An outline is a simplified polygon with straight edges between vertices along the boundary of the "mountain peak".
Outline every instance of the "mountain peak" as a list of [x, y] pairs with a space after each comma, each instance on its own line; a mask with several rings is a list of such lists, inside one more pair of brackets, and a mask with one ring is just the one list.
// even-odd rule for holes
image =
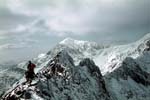
[[76, 40], [70, 37], [68, 37], [63, 40], [64, 42], [67, 41], [72, 41]]
[[85, 48], [90, 48], [94, 47], [99, 48], [100, 45], [95, 42], [86, 41], [82, 40], [76, 40], [69, 37], [70, 38], [67, 38], [60, 42], [59, 44], [68, 46], [72, 48], [72, 47], [75, 48], [82, 48], [87, 47]]
[[61, 40], [60, 44], [83, 44], [89, 41], [76, 40], [72, 38], [68, 37], [69, 38], [65, 38], [62, 42]]

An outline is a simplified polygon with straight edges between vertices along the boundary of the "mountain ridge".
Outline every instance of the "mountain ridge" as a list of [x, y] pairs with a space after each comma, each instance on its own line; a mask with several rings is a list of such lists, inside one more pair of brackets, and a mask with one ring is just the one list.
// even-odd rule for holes
[[[90, 46], [86, 45], [91, 49], [87, 50], [80, 48], [80, 44], [75, 47], [71, 46], [68, 46], [68, 44], [62, 44], [60, 43], [46, 54], [39, 55], [38, 58], [33, 58], [33, 62], [37, 64], [37, 69], [35, 70], [37, 73], [41, 70], [42, 70], [43, 66], [48, 66], [50, 60], [52, 60], [58, 53], [63, 51], [63, 53], [70, 56], [72, 60], [68, 62], [73, 62], [74, 64], [70, 66], [79, 66], [77, 65], [83, 66], [88, 64], [85, 64], [90, 62], [92, 61], [87, 59], [84, 63], [85, 58], [89, 58], [94, 60], [96, 66], [98, 66], [96, 70], [100, 70], [101, 75], [99, 75], [103, 78], [104, 82], [103, 82], [106, 88], [107, 92], [106, 95], [104, 91], [102, 93], [104, 92], [105, 96], [107, 95], [108, 100], [112, 99], [113, 100], [144, 100], [149, 100], [149, 89], [150, 91], [149, 84], [149, 79], [150, 67], [149, 69], [150, 61], [150, 52], [149, 54], [150, 48], [150, 33], [134, 43], [133, 43], [126, 45], [117, 46], [109, 47], [103, 47], [93, 48], [93, 46]], [[23, 63], [19, 65], [21, 68], [25, 68], [27, 63]], [[143, 80], [142, 84], [137, 80]], [[64, 63], [63, 58], [61, 59], [61, 63]], [[93, 70], [89, 65], [89, 69], [92, 71]], [[123, 76], [127, 77], [126, 78], [122, 77], [122, 72], [123, 74], [124, 72]], [[23, 78], [20, 82], [20, 83], [24, 81], [24, 79]], [[127, 63], [127, 65], [124, 65], [124, 62]], [[128, 63], [130, 67], [127, 68]], [[134, 69], [130, 69], [131, 66]], [[138, 65], [140, 67], [135, 67]], [[143, 94], [140, 94], [140, 90], [141, 92]], [[74, 69], [72, 70], [76, 70], [78, 69]], [[134, 73], [133, 75], [130, 73]], [[97, 100], [99, 99], [95, 99], [93, 100]], [[103, 87], [102, 83], [101, 86]]]

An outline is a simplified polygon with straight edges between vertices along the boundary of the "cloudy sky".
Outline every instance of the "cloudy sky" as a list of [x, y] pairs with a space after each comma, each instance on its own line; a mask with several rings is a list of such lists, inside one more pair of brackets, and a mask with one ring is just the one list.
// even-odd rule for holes
[[115, 43], [120, 44], [125, 43], [132, 42], [137, 40], [150, 31], [150, 0], [0, 0], [0, 63], [8, 61], [18, 61], [30, 59], [37, 56], [40, 53], [46, 52], [55, 45], [62, 40], [67, 37], [71, 37], [77, 39], [92, 41], [99, 43]]

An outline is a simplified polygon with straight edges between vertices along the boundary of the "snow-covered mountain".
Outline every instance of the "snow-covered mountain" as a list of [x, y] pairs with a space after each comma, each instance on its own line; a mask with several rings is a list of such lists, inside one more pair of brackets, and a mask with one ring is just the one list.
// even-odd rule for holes
[[111, 96], [114, 100], [149, 100], [150, 98], [150, 53], [150, 34], [145, 35], [142, 39], [134, 43], [133, 43], [126, 45], [111, 47], [107, 49], [104, 49], [94, 60], [97, 65], [99, 65], [99, 69], [100, 68], [105, 80], [106, 86]]
[[[37, 66], [36, 71], [39, 77], [39, 81], [33, 86], [27, 88], [20, 85], [23, 89], [27, 90], [31, 90], [30, 93], [33, 99], [37, 100], [38, 99], [50, 100], [48, 99], [57, 100], [72, 100], [92, 100], [90, 99], [99, 100], [150, 100], [150, 67], [149, 69], [150, 63], [150, 32], [140, 40], [136, 42], [127, 45], [111, 46], [100, 45], [96, 43], [92, 42], [75, 40], [70, 38], [68, 38], [62, 41], [46, 54], [41, 54], [36, 58], [33, 59], [33, 61]], [[47, 79], [49, 75], [47, 71], [51, 68], [51, 61], [56, 58], [60, 59], [59, 60], [58, 64], [63, 65], [66, 70], [68, 76], [54, 77], [53, 76]], [[25, 62], [18, 65], [20, 69], [21, 68], [25, 69], [27, 63]], [[24, 78], [17, 82], [17, 84], [21, 84], [24, 80]], [[66, 84], [62, 83], [62, 81], [68, 84]], [[60, 57], [56, 57], [57, 54]], [[64, 81], [64, 78], [68, 80]], [[14, 84], [14, 88], [17, 86]], [[89, 59], [94, 59], [92, 60]], [[69, 81], [69, 86], [68, 83]]]
[[134, 59], [130, 57], [127, 57], [117, 69], [110, 73], [104, 76], [105, 78], [105, 84], [110, 94], [114, 100], [149, 100], [150, 98], [150, 73], [147, 72], [141, 69], [142, 65], [140, 64]]
[[141, 56], [143, 56], [147, 49], [148, 50], [150, 46], [150, 33], [146, 35], [141, 39], [133, 43], [125, 45], [114, 46], [109, 48], [103, 49], [102, 52], [101, 52], [95, 56], [94, 60], [97, 65], [98, 65], [101, 70], [102, 74], [105, 75], [107, 73], [109, 73], [113, 71], [120, 66], [123, 61], [126, 57], [131, 57], [135, 59]]
[[[91, 99], [98, 100], [111, 100], [109, 93], [106, 88], [104, 80], [99, 69], [94, 63], [93, 61], [87, 58], [81, 61], [79, 65], [74, 65], [74, 61], [73, 60], [68, 54], [66, 51], [61, 51], [60, 53], [56, 55], [53, 60], [49, 61], [49, 64], [45, 67], [40, 70], [37, 74], [38, 78], [36, 83], [29, 86], [27, 85], [21, 84], [14, 86], [14, 89], [9, 91], [5, 96], [4, 94], [4, 100], [10, 100], [15, 99], [13, 100], [18, 100], [18, 96], [20, 99], [45, 100], [93, 100]], [[52, 69], [53, 65], [55, 68], [57, 65], [57, 74], [52, 73]], [[64, 68], [64, 72], [59, 72], [58, 65], [60, 68]]]
[[93, 57], [97, 55], [102, 49], [110, 47], [109, 45], [98, 44], [94, 42], [84, 41], [79, 40], [75, 40], [71, 38], [67, 38], [62, 41], [55, 47], [50, 51], [47, 53], [50, 55], [57, 55], [55, 54], [62, 50], [64, 50], [68, 52], [71, 57], [73, 57], [73, 60], [77, 63], [81, 60], [83, 60], [83, 58], [89, 58], [93, 59]]
[[[51, 59], [59, 52], [63, 50], [67, 51], [71, 57], [73, 57], [76, 64], [77, 64], [82, 60], [85, 58], [89, 57], [91, 58], [95, 56], [99, 51], [99, 50], [109, 46], [99, 45], [94, 42], [82, 41], [76, 40], [69, 38], [67, 38], [65, 39], [59, 43], [51, 50], [48, 53], [44, 54], [40, 54], [37, 58], [33, 58], [33, 60], [32, 60], [37, 66], [36, 70], [35, 68], [36, 73], [41, 69], [48, 64]], [[1, 69], [0, 77], [3, 81], [0, 82], [0, 87], [1, 85], [0, 91], [0, 95], [4, 93], [4, 91], [5, 91], [11, 88], [12, 84], [20, 79], [24, 75], [26, 68], [28, 62], [23, 62], [17, 65], [11, 66], [7, 66], [9, 67], [4, 66], [4, 69]], [[24, 81], [24, 78], [21, 80]], [[17, 70], [12, 70], [15, 69]], [[69, 43], [71, 44], [68, 44]], [[89, 49], [86, 49], [87, 48]]]

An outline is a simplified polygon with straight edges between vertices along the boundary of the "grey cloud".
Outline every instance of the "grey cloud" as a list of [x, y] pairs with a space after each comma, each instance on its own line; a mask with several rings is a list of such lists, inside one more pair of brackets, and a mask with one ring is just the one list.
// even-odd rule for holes
[[[31, 58], [42, 52], [46, 52], [60, 41], [67, 37], [71, 37], [79, 40], [83, 40], [94, 41], [100, 43], [113, 43], [122, 44], [135, 41], [137, 40], [147, 33], [150, 33], [150, 11], [149, 13], [150, 5], [150, 0], [6, 0], [12, 2], [8, 2], [6, 9], [0, 9], [0, 48], [3, 48], [0, 53], [4, 58], [8, 57], [12, 54], [12, 60], [15, 57], [24, 58], [28, 55], [30, 55], [26, 58]], [[16, 47], [18, 49], [12, 49]]]
[[[27, 16], [35, 15], [39, 17], [45, 21], [45, 26], [49, 27], [49, 31], [56, 33], [57, 31], [58, 36], [69, 35], [68, 32], [75, 34], [80, 35], [78, 34], [96, 33], [102, 34], [103, 33], [113, 33], [111, 34], [118, 33], [122, 34], [126, 33], [137, 32], [145, 33], [150, 31], [149, 29], [150, 23], [150, 11], [149, 13], [150, 5], [150, 1], [148, 0], [136, 1], [138, 0], [83, 0], [85, 1], [77, 0], [65, 0], [61, 1], [57, 0], [50, 0], [52, 1], [47, 0], [43, 1], [44, 0], [31, 0], [33, 1], [27, 0], [22, 2], [18, 0], [15, 0], [16, 3], [13, 3], [10, 7], [10, 8], [13, 12], [14, 13], [19, 14], [17, 13]], [[15, 4], [18, 3], [20, 8]], [[9, 0], [13, 2], [15, 1], [11, 0]]]
[[15, 14], [11, 12], [8, 8], [1, 8], [0, 11], [0, 30], [6, 30], [15, 28], [16, 26], [20, 24], [24, 24], [28, 23], [33, 20], [33, 17], [30, 17], [19, 14]]

